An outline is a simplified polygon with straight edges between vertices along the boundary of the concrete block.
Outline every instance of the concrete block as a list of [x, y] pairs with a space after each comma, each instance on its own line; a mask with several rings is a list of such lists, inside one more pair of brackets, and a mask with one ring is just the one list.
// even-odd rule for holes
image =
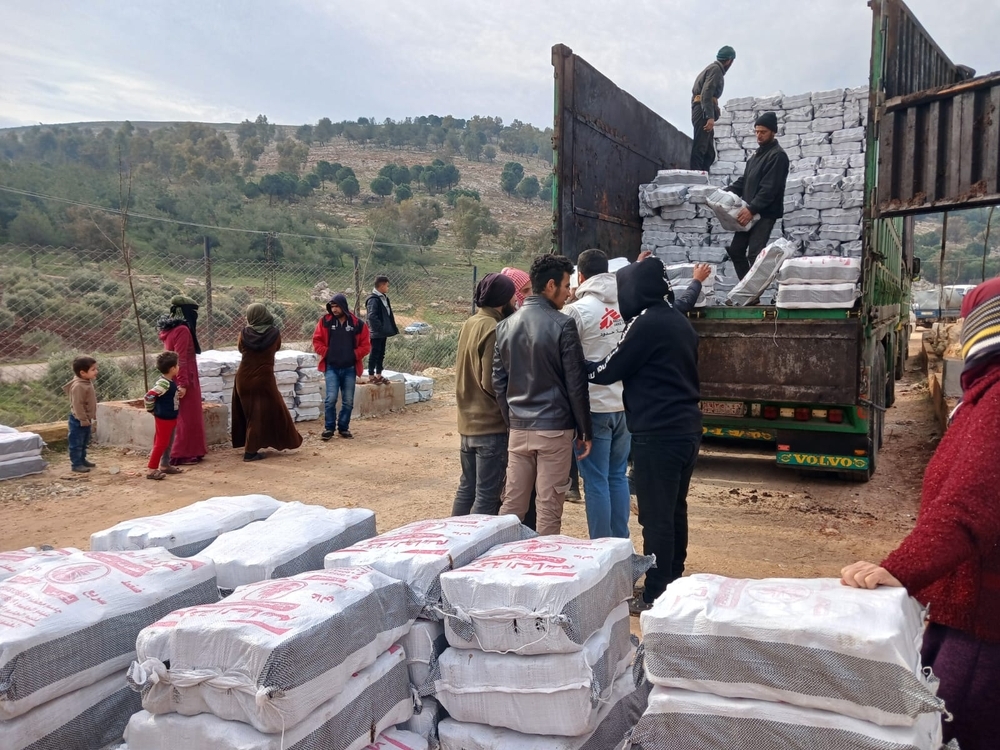
[[19, 431], [38, 434], [45, 443], [49, 444], [67, 440], [68, 436], [68, 419], [60, 422], [45, 423], [21, 426], [17, 428]]
[[353, 417], [373, 416], [404, 408], [405, 404], [405, 383], [399, 382], [392, 382], [384, 384], [360, 384], [356, 386]]
[[964, 364], [963, 360], [946, 356], [943, 361], [943, 389], [945, 398], [961, 398], [962, 394], [961, 377]]
[[[142, 399], [131, 401], [102, 402], [97, 405], [97, 428], [94, 440], [95, 444], [148, 450], [152, 447], [155, 428], [153, 417], [145, 410]], [[229, 414], [229, 407], [223, 404], [203, 403], [202, 407], [207, 443], [211, 445], [230, 443], [230, 435], [228, 426]]]

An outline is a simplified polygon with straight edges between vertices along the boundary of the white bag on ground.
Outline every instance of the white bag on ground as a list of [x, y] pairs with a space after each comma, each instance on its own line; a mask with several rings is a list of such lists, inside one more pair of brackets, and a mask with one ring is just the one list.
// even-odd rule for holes
[[64, 548], [48, 550], [40, 550], [34, 547], [29, 547], [23, 549], [6, 552], [0, 552], [0, 581], [7, 579], [39, 563], [81, 552], [75, 548]]
[[937, 679], [925, 677], [921, 669], [920, 651], [924, 627], [922, 607], [901, 588], [882, 587], [873, 591], [848, 588], [835, 579], [782, 579], [742, 580], [698, 573], [673, 582], [650, 610], [641, 615], [647, 677], [656, 685], [734, 697], [776, 701], [833, 712], [882, 725], [910, 725], [923, 714], [937, 715], [944, 703], [936, 696]]
[[530, 735], [503, 728], [480, 724], [459, 722], [452, 719], [444, 719], [439, 726], [441, 750], [619, 750], [625, 743], [625, 737], [635, 726], [646, 707], [651, 685], [646, 681], [636, 689], [631, 672], [622, 675], [615, 683], [611, 699], [601, 705], [598, 717], [598, 726], [592, 733], [581, 736], [569, 737]]
[[859, 295], [859, 291], [855, 283], [843, 284], [779, 284], [778, 290], [775, 300], [776, 307], [784, 309], [849, 309], [853, 307]]
[[739, 306], [753, 305], [774, 280], [784, 259], [794, 254], [796, 245], [786, 239], [779, 239], [765, 247], [760, 253], [747, 274], [730, 292], [727, 299], [730, 303]]
[[110, 528], [91, 535], [90, 545], [92, 550], [121, 550], [163, 547], [180, 557], [187, 557], [198, 553], [223, 533], [240, 528], [254, 521], [266, 519], [282, 504], [267, 495], [252, 494], [243, 496], [209, 498], [161, 515], [138, 518], [122, 522]]
[[405, 650], [411, 683], [418, 688], [423, 687], [429, 680], [431, 676], [431, 665], [448, 646], [442, 622], [418, 619], [413, 624], [408, 633], [400, 639], [399, 644]]
[[796, 257], [786, 259], [781, 265], [777, 278], [779, 284], [829, 284], [856, 283], [860, 277], [861, 263], [858, 259], [835, 256], [824, 256], [820, 257]]
[[179, 750], [363, 750], [381, 733], [408, 719], [413, 712], [413, 700], [402, 649], [393, 646], [368, 667], [351, 676], [339, 692], [327, 693], [335, 696], [323, 702], [300, 722], [275, 733], [263, 733], [243, 722], [227, 721], [208, 713], [190, 717], [175, 713], [155, 715], [143, 710], [131, 718], [127, 731], [128, 750], [163, 750], [170, 747]]
[[262, 732], [282, 732], [298, 725], [329, 696], [336, 695], [357, 671], [365, 668], [409, 630], [418, 609], [406, 585], [367, 567], [306, 572], [297, 576], [242, 586], [220, 603], [177, 611], [140, 632], [136, 642], [136, 661], [129, 670], [129, 681], [143, 692], [143, 708], [155, 714], [175, 712], [188, 715], [211, 712], [220, 718], [246, 722]]
[[108, 676], [91, 685], [79, 689], [48, 702], [17, 718], [0, 723], [0, 738], [4, 750], [71, 750], [77, 748], [99, 748], [121, 741], [124, 730], [132, 714], [142, 709], [139, 696], [128, 687], [121, 673]]
[[602, 628], [587, 640], [582, 651], [528, 656], [486, 653], [478, 650], [448, 649], [440, 657], [434, 670], [434, 695], [454, 720], [501, 726], [523, 733], [579, 737], [596, 729], [600, 706], [609, 700], [613, 686], [618, 677], [627, 672], [634, 653], [630, 632], [628, 606], [621, 603], [608, 617]]
[[535, 536], [535, 532], [522, 525], [516, 516], [467, 515], [467, 516], [414, 522], [342, 550], [328, 554], [325, 559], [325, 568], [367, 565], [408, 584], [425, 608], [420, 617], [426, 619], [441, 619], [437, 609], [440, 603], [440, 577], [442, 573], [469, 564], [498, 544], [522, 540]]
[[393, 728], [383, 731], [373, 743], [366, 746], [363, 750], [428, 750], [429, 745], [428, 740], [416, 733]]
[[232, 590], [238, 586], [273, 578], [284, 578], [310, 570], [321, 570], [326, 554], [375, 536], [376, 532], [375, 514], [371, 510], [346, 508], [331, 509], [321, 506], [292, 502], [284, 504], [265, 520], [254, 522], [240, 529], [222, 534], [200, 554], [215, 561], [219, 589]]
[[135, 657], [135, 639], [141, 629], [176, 609], [218, 600], [214, 568], [209, 560], [179, 559], [161, 548], [127, 552], [81, 552], [39, 563], [0, 583], [0, 719], [11, 719], [56, 698], [92, 684], [108, 675], [121, 673]]
[[725, 698], [713, 695], [654, 686], [649, 698], [649, 706], [631, 735], [635, 750], [687, 750], [691, 748], [725, 748], [731, 750], [778, 748], [787, 750], [940, 750], [942, 737], [941, 723], [938, 715], [924, 715], [911, 727], [885, 727], [830, 712], [759, 700]]
[[733, 193], [721, 189], [716, 191], [706, 199], [707, 205], [712, 208], [721, 225], [726, 231], [739, 232], [747, 232], [760, 220], [760, 214], [755, 214], [747, 225], [740, 224], [736, 218], [743, 208], [747, 207], [746, 201]]
[[452, 647], [526, 655], [580, 651], [589, 637], [603, 627], [609, 614], [632, 595], [634, 583], [653, 561], [635, 554], [630, 540], [609, 538], [586, 540], [562, 536], [546, 536], [527, 541], [498, 546], [468, 566], [441, 576], [447, 638]]

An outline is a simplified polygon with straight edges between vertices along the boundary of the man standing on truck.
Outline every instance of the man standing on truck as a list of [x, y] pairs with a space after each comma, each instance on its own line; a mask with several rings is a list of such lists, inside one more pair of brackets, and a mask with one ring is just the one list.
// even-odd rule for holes
[[694, 84], [692, 94], [692, 121], [694, 133], [690, 164], [690, 169], [708, 171], [715, 160], [716, 156], [714, 144], [714, 126], [721, 113], [718, 103], [724, 89], [724, 76], [735, 60], [736, 54], [732, 47], [724, 46], [718, 52], [717, 59], [699, 74]]
[[756, 214], [760, 216], [759, 221], [747, 231], [737, 232], [727, 252], [732, 261], [739, 279], [743, 279], [768, 241], [776, 221], [783, 216], [785, 187], [789, 169], [789, 158], [777, 141], [777, 118], [775, 112], [765, 112], [755, 120], [755, 132], [759, 148], [746, 164], [744, 175], [725, 189], [739, 196], [748, 204], [737, 216], [737, 221], [744, 226], [748, 225]]

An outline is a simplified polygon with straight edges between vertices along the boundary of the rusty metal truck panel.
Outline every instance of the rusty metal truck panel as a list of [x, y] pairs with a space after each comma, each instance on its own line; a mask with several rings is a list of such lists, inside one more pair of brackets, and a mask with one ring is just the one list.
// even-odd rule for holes
[[638, 185], [653, 179], [659, 169], [687, 168], [693, 140], [616, 85], [564, 45], [555, 45], [551, 51], [555, 75], [556, 109], [554, 142], [556, 157], [555, 171], [554, 220], [555, 243], [560, 252], [574, 260], [586, 248], [600, 248], [611, 257], [635, 257], [641, 242], [642, 226], [638, 211]]

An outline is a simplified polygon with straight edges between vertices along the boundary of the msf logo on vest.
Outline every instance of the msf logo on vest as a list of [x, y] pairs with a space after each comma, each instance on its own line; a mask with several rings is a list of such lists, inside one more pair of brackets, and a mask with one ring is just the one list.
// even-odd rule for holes
[[603, 315], [599, 326], [602, 331], [612, 328], [622, 320], [621, 315], [615, 310], [611, 308], [606, 308], [604, 315]]

